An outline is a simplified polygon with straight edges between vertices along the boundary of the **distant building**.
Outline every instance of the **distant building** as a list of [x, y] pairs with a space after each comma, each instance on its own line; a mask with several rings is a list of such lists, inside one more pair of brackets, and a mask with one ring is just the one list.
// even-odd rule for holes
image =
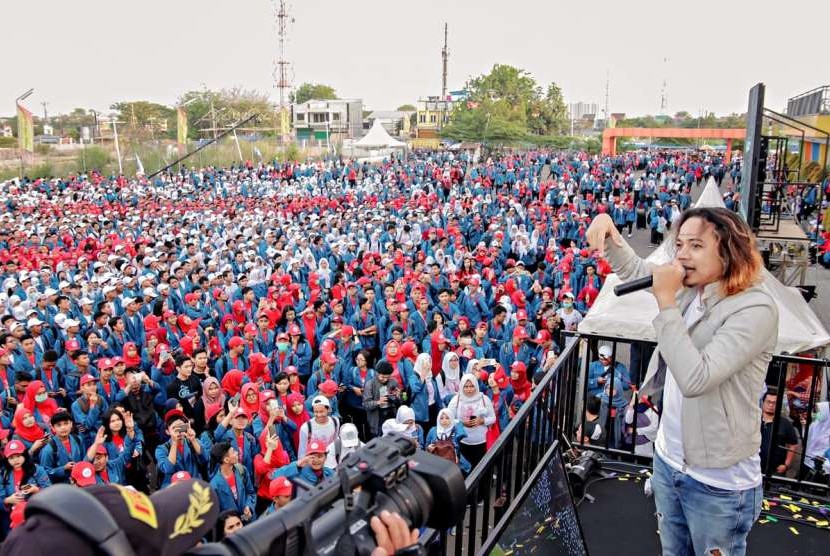
[[13, 131], [11, 126], [7, 124], [3, 124], [2, 128], [0, 130], [0, 136], [5, 137], [13, 137]]
[[594, 119], [598, 111], [598, 107], [597, 103], [574, 102], [568, 104], [569, 114], [569, 118], [576, 120], [589, 119]]
[[297, 140], [312, 140], [340, 142], [344, 139], [355, 139], [362, 136], [363, 106], [362, 99], [338, 99], [336, 100], [310, 100], [304, 103], [291, 105], [291, 116], [292, 126]]
[[[830, 86], [823, 86], [790, 98], [787, 105], [787, 116], [830, 134]], [[811, 129], [805, 129], [804, 133], [803, 156], [803, 161], [805, 165], [810, 162], [823, 163], [828, 155], [826, 151], [825, 136]], [[795, 133], [791, 139], [800, 138], [800, 133]]]
[[43, 127], [43, 135], [51, 136], [54, 135], [54, 129], [52, 125], [48, 124], [44, 124]]

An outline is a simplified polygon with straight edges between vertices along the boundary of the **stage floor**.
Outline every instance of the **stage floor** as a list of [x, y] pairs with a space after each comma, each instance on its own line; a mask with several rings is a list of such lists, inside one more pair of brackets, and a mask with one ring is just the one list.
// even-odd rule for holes
[[[626, 481], [615, 478], [599, 481], [588, 486], [588, 493], [595, 498], [594, 504], [583, 500], [578, 509], [590, 556], [604, 556], [645, 555], [661, 553], [653, 498], [646, 497], [643, 491], [643, 480], [630, 471]], [[808, 525], [779, 520], [776, 524], [770, 521], [764, 522], [764, 515], [754, 526], [749, 536], [747, 555], [771, 556], [792, 555], [807, 556], [827, 554], [830, 546], [830, 529], [819, 529]], [[789, 528], [794, 527], [796, 534]]]

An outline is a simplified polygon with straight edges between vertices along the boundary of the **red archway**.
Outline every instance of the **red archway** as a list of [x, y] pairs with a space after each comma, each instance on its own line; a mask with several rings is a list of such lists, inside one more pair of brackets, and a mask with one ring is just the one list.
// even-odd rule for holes
[[616, 155], [616, 145], [618, 137], [668, 138], [717, 139], [726, 139], [725, 161], [729, 162], [731, 158], [732, 144], [734, 139], [744, 140], [746, 136], [746, 129], [742, 128], [608, 128], [603, 131], [602, 154], [612, 156]]

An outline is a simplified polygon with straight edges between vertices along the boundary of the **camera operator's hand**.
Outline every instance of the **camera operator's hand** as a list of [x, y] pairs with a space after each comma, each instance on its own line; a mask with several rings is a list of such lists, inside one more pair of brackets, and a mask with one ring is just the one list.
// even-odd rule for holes
[[392, 556], [398, 550], [417, 544], [418, 540], [418, 530], [414, 529], [410, 530], [406, 522], [399, 514], [386, 511], [382, 511], [380, 517], [373, 516], [370, 523], [376, 539], [378, 547], [372, 552], [372, 556]]

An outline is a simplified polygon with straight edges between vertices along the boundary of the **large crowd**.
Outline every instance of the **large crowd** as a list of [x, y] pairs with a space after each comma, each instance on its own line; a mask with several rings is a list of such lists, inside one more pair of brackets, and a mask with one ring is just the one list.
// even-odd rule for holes
[[[396, 432], [408, 435], [421, 448], [457, 463], [465, 473], [478, 463], [547, 370], [594, 301], [611, 267], [587, 248], [584, 234], [593, 217], [606, 212], [628, 237], [639, 229], [655, 245], [706, 179], [727, 180], [725, 202], [734, 208], [741, 169], [713, 154], [635, 152], [612, 157], [539, 151], [507, 153], [474, 162], [466, 153], [421, 152], [375, 164], [333, 160], [304, 163], [244, 164], [228, 168], [180, 169], [149, 180], [91, 174], [58, 179], [16, 180], [0, 184], [0, 327], [2, 532], [21, 520], [26, 498], [53, 483], [117, 483], [148, 492], [189, 477], [207, 480], [217, 494], [229, 528], [254, 521], [291, 501], [297, 479], [313, 485], [332, 474], [344, 456], [375, 436]], [[623, 416], [630, 398], [623, 368], [614, 393], [604, 391], [601, 377], [591, 385], [599, 405]], [[624, 442], [622, 417], [616, 435]]]

